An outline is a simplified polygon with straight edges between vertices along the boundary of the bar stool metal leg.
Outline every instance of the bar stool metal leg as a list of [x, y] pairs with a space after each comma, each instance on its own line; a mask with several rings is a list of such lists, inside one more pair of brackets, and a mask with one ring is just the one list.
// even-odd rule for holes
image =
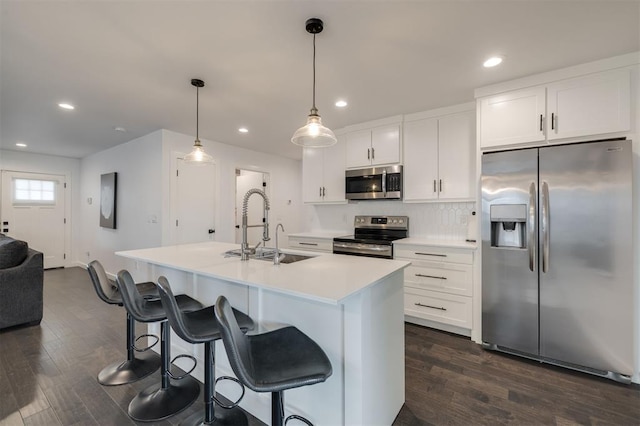
[[205, 355], [204, 412], [204, 417], [202, 412], [195, 413], [182, 422], [180, 426], [211, 425], [209, 424], [222, 425], [248, 425], [248, 419], [245, 413], [238, 407], [220, 409], [216, 411], [215, 406], [215, 341], [209, 341], [204, 343]]
[[126, 384], [135, 382], [144, 378], [156, 371], [160, 367], [161, 361], [160, 356], [151, 351], [142, 354], [136, 357], [134, 349], [135, 341], [135, 321], [128, 312], [127, 315], [127, 360], [119, 363], [117, 362], [107, 366], [99, 372], [97, 380], [101, 384], [107, 386], [113, 386]]
[[189, 375], [180, 380], [176, 380], [172, 383], [169, 376], [170, 360], [170, 328], [166, 320], [161, 322], [161, 347], [162, 381], [160, 385], [154, 384], [139, 393], [130, 403], [128, 410], [129, 416], [136, 421], [149, 422], [162, 420], [180, 412], [190, 406], [198, 398], [200, 387], [198, 381]]

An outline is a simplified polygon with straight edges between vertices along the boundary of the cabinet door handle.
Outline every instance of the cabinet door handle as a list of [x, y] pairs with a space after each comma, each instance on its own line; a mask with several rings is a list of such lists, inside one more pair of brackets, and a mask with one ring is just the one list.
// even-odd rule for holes
[[555, 125], [554, 123], [555, 119], [555, 115], [556, 114], [552, 113], [551, 122], [551, 126], [552, 130], [555, 130]]
[[322, 187], [319, 187], [319, 196], [322, 197]]
[[425, 307], [429, 308], [434, 309], [445, 311], [447, 310], [446, 308], [422, 304], [418, 302], [413, 304], [417, 305], [415, 306]]
[[324, 187], [322, 187], [322, 195], [324, 198], [326, 194], [326, 190], [325, 192], [326, 188]]
[[430, 256], [443, 257], [447, 257], [447, 255], [445, 254], [426, 253], [418, 252], [414, 252], [414, 254], [419, 255]]
[[375, 159], [375, 150], [372, 146], [371, 151], [371, 158], [372, 160]]
[[371, 158], [371, 150], [369, 147], [367, 150], [367, 157], [369, 161]]
[[439, 276], [435, 276], [422, 274], [416, 273], [415, 276], [420, 277], [431, 278], [443, 280], [447, 280], [447, 277]]
[[543, 115], [541, 114], [540, 113], [539, 129], [542, 133], [543, 129]]
[[442, 192], [443, 188], [442, 179], [440, 179], [439, 182], [439, 192]]
[[312, 246], [319, 246], [317, 245], [319, 244], [315, 243], [300, 242], [297, 244], [301, 245]]
[[437, 182], [434, 178], [433, 183], [433, 192], [436, 193], [437, 191]]

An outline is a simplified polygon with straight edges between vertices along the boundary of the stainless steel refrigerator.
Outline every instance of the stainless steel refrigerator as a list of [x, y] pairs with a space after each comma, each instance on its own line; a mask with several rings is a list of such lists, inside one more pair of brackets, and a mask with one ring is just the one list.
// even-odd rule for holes
[[481, 224], [482, 246], [482, 336], [485, 347], [504, 351], [605, 376], [628, 383], [633, 372], [633, 332], [632, 151], [631, 140], [611, 140], [605, 141], [516, 150], [484, 154], [482, 158], [482, 209]]

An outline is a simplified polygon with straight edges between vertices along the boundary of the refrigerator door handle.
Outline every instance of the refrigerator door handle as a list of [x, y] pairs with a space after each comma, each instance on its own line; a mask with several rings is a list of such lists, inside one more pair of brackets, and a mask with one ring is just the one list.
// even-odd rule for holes
[[547, 182], [543, 182], [542, 185], [541, 197], [542, 211], [542, 221], [541, 228], [543, 241], [542, 242], [542, 272], [547, 274], [549, 267], [550, 235], [549, 228], [549, 191]]
[[529, 189], [529, 197], [528, 228], [529, 232], [528, 239], [529, 265], [530, 271], [535, 271], [536, 267], [536, 224], [535, 220], [536, 216], [536, 190], [535, 183], [531, 182]]

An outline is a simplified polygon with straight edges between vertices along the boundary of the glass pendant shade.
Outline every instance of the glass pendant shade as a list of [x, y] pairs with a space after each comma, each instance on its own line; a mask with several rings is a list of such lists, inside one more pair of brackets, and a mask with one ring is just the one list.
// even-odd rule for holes
[[311, 113], [308, 117], [307, 124], [296, 131], [291, 140], [295, 144], [304, 147], [310, 147], [314, 148], [327, 147], [336, 144], [337, 139], [334, 133], [328, 128], [322, 125], [321, 117], [319, 115]]
[[199, 139], [199, 88], [204, 87], [205, 83], [199, 79], [192, 79], [191, 83], [196, 89], [196, 137], [192, 151], [183, 158], [183, 161], [188, 164], [195, 165], [205, 165], [214, 164], [213, 157], [205, 152], [200, 140]]
[[213, 163], [213, 157], [205, 152], [199, 140], [196, 140], [192, 151], [183, 158], [183, 162], [194, 165], [207, 165]]

